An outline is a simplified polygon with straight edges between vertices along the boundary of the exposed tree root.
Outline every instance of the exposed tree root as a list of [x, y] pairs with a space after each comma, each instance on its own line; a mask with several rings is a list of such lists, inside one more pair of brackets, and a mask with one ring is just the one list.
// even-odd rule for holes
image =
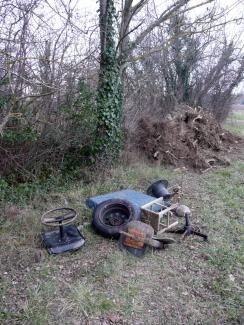
[[210, 113], [202, 109], [195, 109], [188, 107], [182, 112], [177, 114], [176, 116], [169, 120], [155, 121], [146, 119], [142, 119], [138, 122], [138, 126], [133, 137], [137, 148], [150, 160], [153, 160], [163, 164], [170, 164], [178, 167], [185, 166], [203, 170], [218, 165], [229, 165], [229, 160], [224, 157], [225, 153], [233, 149], [238, 143], [244, 140], [223, 129]]

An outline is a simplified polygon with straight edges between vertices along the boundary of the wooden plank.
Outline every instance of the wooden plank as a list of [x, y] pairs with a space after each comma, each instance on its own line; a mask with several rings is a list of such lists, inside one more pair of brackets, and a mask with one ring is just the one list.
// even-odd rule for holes
[[[142, 221], [151, 225], [156, 233], [158, 233], [161, 231], [165, 231], [178, 224], [178, 221], [171, 224], [170, 223], [171, 212], [170, 211], [174, 210], [180, 204], [178, 203], [174, 204], [169, 207], [167, 207], [161, 203], [163, 203], [163, 198], [158, 198], [145, 205], [141, 207], [142, 213]], [[160, 206], [165, 207], [165, 209], [160, 211], [155, 211], [151, 210], [154, 204]], [[161, 226], [162, 226], [166, 227], [164, 229], [166, 230], [160, 230]]]
[[162, 229], [163, 230], [158, 231], [157, 235], [158, 234], [161, 234], [167, 231], [168, 230], [169, 230], [177, 225], [178, 225], [178, 221], [175, 221], [175, 222], [171, 224], [167, 227]]
[[159, 216], [158, 214], [154, 214], [148, 213], [145, 211], [143, 211], [141, 218], [142, 221], [152, 226], [156, 233], [159, 229]]
[[156, 199], [140, 207], [143, 209], [146, 209], [152, 205], [154, 203], [160, 203], [161, 201], [161, 204], [163, 200], [164, 202], [163, 197]]

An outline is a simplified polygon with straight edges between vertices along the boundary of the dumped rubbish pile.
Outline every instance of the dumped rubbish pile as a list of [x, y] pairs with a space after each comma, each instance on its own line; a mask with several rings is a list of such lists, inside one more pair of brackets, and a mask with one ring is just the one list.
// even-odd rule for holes
[[[104, 237], [116, 239], [119, 239], [119, 247], [121, 251], [126, 250], [136, 256], [143, 256], [148, 248], [163, 249], [168, 245], [176, 243], [175, 239], [167, 236], [166, 233], [175, 233], [182, 234], [182, 239], [188, 236], [193, 235], [201, 237], [204, 241], [208, 241], [208, 236], [199, 230], [195, 230], [190, 221], [191, 211], [187, 206], [180, 204], [181, 192], [181, 188], [178, 186], [169, 191], [168, 186], [169, 184], [167, 180], [158, 180], [149, 186], [147, 190], [147, 194], [128, 189], [87, 198], [86, 203], [87, 207], [93, 209], [92, 224], [97, 233]], [[42, 225], [54, 227], [56, 229], [43, 232], [41, 237], [44, 245], [50, 254], [58, 254], [79, 249], [84, 245], [85, 239], [80, 232], [78, 227], [73, 223], [77, 216], [76, 210], [69, 208], [58, 208], [45, 212], [41, 218]], [[179, 224], [178, 219], [184, 219], [184, 225], [176, 228]]]
[[178, 167], [186, 167], [204, 170], [213, 166], [220, 165], [228, 165], [229, 161], [224, 157], [225, 153], [232, 150], [242, 139], [223, 129], [219, 123], [214, 118], [212, 114], [202, 109], [194, 109], [188, 106], [173, 117], [170, 116], [162, 121], [158, 121], [147, 119], [141, 119], [138, 123], [134, 136], [136, 148], [151, 161], [156, 161], [160, 164], [169, 164]]
[[[126, 250], [136, 256], [143, 256], [148, 248], [163, 249], [169, 245], [176, 243], [175, 238], [169, 237], [169, 233], [175, 233], [182, 234], [182, 239], [188, 236], [193, 235], [200, 237], [205, 241], [208, 241], [208, 236], [200, 231], [195, 229], [190, 220], [191, 216], [191, 210], [186, 206], [179, 202], [182, 196], [181, 189], [179, 186], [168, 189], [169, 184], [167, 180], [158, 180], [150, 185], [147, 190], [147, 194], [128, 189], [110, 193], [90, 198], [86, 201], [86, 205], [93, 210], [93, 217], [92, 224], [97, 233], [105, 237], [119, 239], [119, 247], [121, 251]], [[183, 218], [184, 225], [180, 225], [178, 220]]]

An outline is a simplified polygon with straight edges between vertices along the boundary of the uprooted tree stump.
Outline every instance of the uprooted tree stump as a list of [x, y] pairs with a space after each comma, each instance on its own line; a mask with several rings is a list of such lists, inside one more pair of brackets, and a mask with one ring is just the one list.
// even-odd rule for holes
[[165, 119], [161, 121], [155, 121], [148, 119], [143, 119], [139, 120], [134, 137], [136, 146], [139, 150], [144, 155], [151, 161], [156, 161], [159, 163], [173, 165], [179, 167], [184, 166], [199, 169], [204, 169], [209, 168], [215, 165], [228, 165], [230, 161], [223, 156], [228, 151], [229, 151], [243, 139], [223, 129], [210, 113], [202, 109], [195, 109], [188, 107], [184, 111], [169, 119]]

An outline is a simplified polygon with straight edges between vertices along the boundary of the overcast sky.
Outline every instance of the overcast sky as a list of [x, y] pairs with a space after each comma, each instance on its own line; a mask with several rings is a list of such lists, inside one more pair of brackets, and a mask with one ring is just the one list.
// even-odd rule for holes
[[[244, 18], [244, 0], [216, 0], [215, 2], [223, 9], [227, 12], [225, 16], [224, 19], [229, 20], [239, 18]], [[84, 15], [88, 14], [93, 16], [98, 15], [97, 11], [99, 7], [98, 0], [78, 0], [78, 5]], [[234, 36], [240, 36], [240, 43], [244, 43], [244, 34], [243, 21], [240, 25], [235, 22], [234, 23], [228, 24], [225, 29], [231, 38]], [[162, 12], [162, 9], [166, 7], [168, 3], [172, 3], [172, 0], [155, 0], [156, 5], [158, 13]], [[211, 7], [212, 4], [199, 8], [192, 13], [193, 16], [198, 14], [202, 11], [207, 9], [207, 6]], [[195, 5], [204, 0], [192, 0], [190, 5]], [[116, 3], [121, 3], [121, 0], [115, 0]], [[133, 3], [134, 4], [138, 2], [138, 0], [134, 0]], [[239, 86], [244, 90], [244, 85]]]
[[[79, 16], [76, 21], [77, 23], [81, 23], [81, 27], [85, 30], [88, 26], [94, 26], [94, 18], [98, 23], [98, 11], [99, 5], [98, 0], [66, 0], [64, 2], [69, 2], [70, 6], [78, 8]], [[207, 10], [207, 8], [211, 9], [213, 5], [217, 3], [218, 7], [219, 7], [225, 10], [226, 14], [222, 19], [221, 22], [228, 21], [234, 19], [240, 18], [244, 18], [244, 0], [215, 0], [214, 3], [209, 4], [199, 8], [190, 13], [192, 17], [196, 16]], [[229, 24], [224, 27], [227, 37], [232, 40], [234, 38], [240, 47], [244, 46], [244, 19], [241, 24], [236, 22]], [[172, 4], [173, 0], [155, 0], [155, 3], [157, 10], [158, 15], [164, 11], [162, 10], [167, 8], [167, 5]], [[89, 40], [89, 35], [83, 34], [83, 43], [79, 38], [77, 45], [78, 46], [85, 49]], [[189, 3], [192, 6], [207, 0], [193, 0]], [[122, 0], [114, 0], [118, 5], [122, 3]], [[48, 0], [49, 3], [55, 4], [55, 0]], [[136, 4], [139, 0], [134, 0], [132, 4]], [[153, 2], [153, 0], [149, 0], [149, 4]], [[57, 26], [57, 22], [55, 20], [54, 24]], [[83, 56], [86, 56], [85, 51]], [[142, 16], [137, 18], [141, 19]], [[241, 87], [243, 88], [243, 84]]]
[[[221, 7], [226, 8], [231, 8], [235, 13], [239, 13], [243, 11], [244, 11], [244, 1], [242, 0], [218, 0], [215, 2], [218, 2]], [[79, 6], [79, 7], [92, 13], [93, 11], [98, 9], [98, 5], [97, 0], [78, 0]], [[155, 0], [155, 2], [159, 8], [161, 5], [165, 6], [165, 3], [172, 3], [172, 1], [170, 0]], [[200, 0], [193, 0], [192, 3], [196, 4], [202, 1]], [[133, 3], [133, 4], [138, 2], [138, 0], [134, 0]], [[116, 1], [117, 3], [119, 2], [117, 1]]]
[[[214, 0], [221, 8], [225, 9], [226, 13], [225, 17], [227, 20], [244, 17], [244, 0]], [[97, 11], [99, 7], [98, 0], [77, 0], [78, 7], [81, 9], [84, 14], [94, 15], [92, 16], [98, 15]], [[168, 4], [172, 4], [172, 0], [155, 0], [156, 8], [157, 6], [158, 13], [162, 12], [162, 9], [165, 9]], [[242, 26], [237, 27], [236, 23], [229, 26], [228, 29], [229, 33], [233, 34], [237, 32], [236, 27], [239, 32], [244, 31]], [[212, 7], [214, 3], [207, 5], [197, 9], [191, 14], [196, 15], [207, 9], [207, 7]], [[195, 5], [206, 0], [192, 0], [190, 5]], [[116, 3], [121, 3], [121, 0], [115, 0]], [[134, 4], [138, 2], [138, 0], [134, 0], [133, 3]], [[243, 40], [244, 42], [244, 37]]]

